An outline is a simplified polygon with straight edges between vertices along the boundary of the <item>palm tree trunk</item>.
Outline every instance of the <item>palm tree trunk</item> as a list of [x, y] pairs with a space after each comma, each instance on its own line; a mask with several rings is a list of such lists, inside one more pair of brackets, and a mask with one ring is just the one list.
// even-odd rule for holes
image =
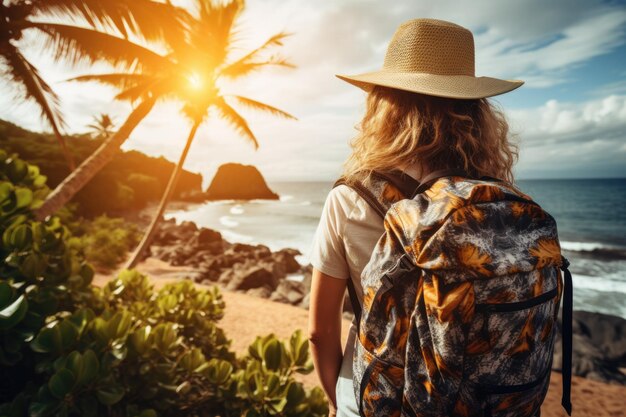
[[53, 214], [73, 198], [73, 196], [85, 186], [106, 164], [110, 162], [133, 130], [147, 115], [154, 105], [155, 99], [149, 99], [144, 101], [137, 107], [132, 112], [117, 132], [101, 144], [97, 150], [81, 163], [81, 165], [73, 171], [50, 193], [41, 207], [34, 212], [36, 219], [40, 221]]
[[170, 177], [168, 184], [160, 202], [157, 210], [143, 238], [129, 260], [124, 269], [131, 269], [135, 267], [137, 263], [141, 260], [141, 256], [150, 245], [152, 239], [157, 229], [158, 224], [161, 220], [161, 218], [169, 201], [173, 194], [189, 150], [199, 126], [201, 122], [195, 122], [190, 132], [184, 149], [175, 168]]

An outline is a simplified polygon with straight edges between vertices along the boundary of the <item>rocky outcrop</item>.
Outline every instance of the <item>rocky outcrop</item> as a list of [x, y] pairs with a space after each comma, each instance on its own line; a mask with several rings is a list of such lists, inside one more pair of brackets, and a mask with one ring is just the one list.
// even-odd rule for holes
[[[626, 320], [620, 317], [584, 311], [573, 311], [573, 353], [572, 357], [573, 367], [572, 374], [581, 376], [607, 383], [615, 383], [626, 385]], [[555, 348], [553, 368], [557, 370], [561, 369], [562, 361], [560, 331]]]
[[305, 298], [310, 288], [311, 266], [300, 265], [296, 258], [300, 253], [297, 249], [287, 248], [273, 252], [265, 245], [256, 245], [227, 242], [218, 231], [205, 228], [198, 228], [193, 222], [183, 222], [178, 224], [172, 219], [161, 222], [150, 249], [150, 255], [176, 266], [190, 266], [198, 270], [192, 277], [198, 283], [219, 285], [229, 290], [243, 292], [297, 306], [308, 307], [308, 300], [305, 304]]
[[245, 165], [234, 163], [228, 163], [220, 166], [205, 194], [206, 199], [211, 200], [234, 199], [242, 200], [257, 199], [279, 199], [278, 195], [270, 190], [261, 174], [256, 167], [249, 165]]

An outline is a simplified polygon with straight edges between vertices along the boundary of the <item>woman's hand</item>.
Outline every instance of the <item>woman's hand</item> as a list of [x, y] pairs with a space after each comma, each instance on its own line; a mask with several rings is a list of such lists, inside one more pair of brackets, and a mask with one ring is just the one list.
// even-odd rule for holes
[[327, 275], [314, 268], [312, 274], [309, 313], [309, 339], [314, 365], [324, 391], [329, 401], [330, 416], [336, 416], [336, 396], [335, 389], [342, 361], [341, 330], [341, 324], [343, 301], [347, 281]]

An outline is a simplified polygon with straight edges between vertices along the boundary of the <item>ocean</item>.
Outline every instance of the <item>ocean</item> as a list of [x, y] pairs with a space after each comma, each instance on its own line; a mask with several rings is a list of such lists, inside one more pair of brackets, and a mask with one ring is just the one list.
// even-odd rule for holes
[[[574, 283], [574, 309], [592, 311], [626, 317], [626, 179], [584, 179], [580, 180], [521, 180], [517, 184], [556, 219], [564, 255], [570, 260]], [[327, 194], [332, 186], [331, 182], [269, 182], [269, 187], [280, 195], [280, 200], [222, 201], [190, 206], [187, 210], [170, 211], [166, 213], [165, 218], [175, 218], [179, 221], [190, 220], [201, 226], [219, 230], [227, 240], [235, 242], [263, 244], [274, 250], [290, 247], [299, 249], [303, 255], [298, 259], [302, 263], [308, 263], [307, 256]]]

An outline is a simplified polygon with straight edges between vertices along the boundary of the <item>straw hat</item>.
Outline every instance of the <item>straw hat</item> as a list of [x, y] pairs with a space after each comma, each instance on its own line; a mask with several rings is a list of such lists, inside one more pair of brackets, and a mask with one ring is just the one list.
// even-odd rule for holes
[[518, 80], [503, 80], [495, 78], [475, 76], [474, 41], [472, 33], [467, 29], [450, 22], [433, 19], [414, 19], [404, 23], [398, 27], [388, 47], [382, 70], [355, 75], [335, 75], [339, 78], [367, 91], [371, 90], [376, 85], [435, 96], [463, 99], [475, 99], [503, 94], [521, 86], [525, 82]]

